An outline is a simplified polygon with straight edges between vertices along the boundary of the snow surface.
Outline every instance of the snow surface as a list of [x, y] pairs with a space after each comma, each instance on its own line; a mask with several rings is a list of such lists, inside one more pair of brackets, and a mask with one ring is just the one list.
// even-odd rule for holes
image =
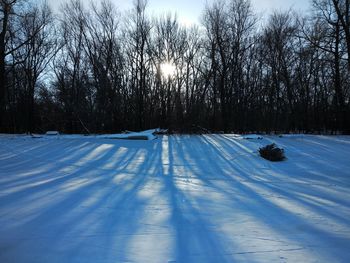
[[[163, 136], [151, 141], [133, 141], [62, 135], [55, 137], [32, 138], [28, 136], [1, 135], [0, 140], [0, 262], [203, 262], [350, 262], [350, 137], [304, 136], [277, 137], [265, 136], [260, 140], [248, 140], [232, 135], [180, 136]], [[258, 148], [273, 142], [285, 149], [288, 160], [280, 163], [268, 162], [257, 155]]]

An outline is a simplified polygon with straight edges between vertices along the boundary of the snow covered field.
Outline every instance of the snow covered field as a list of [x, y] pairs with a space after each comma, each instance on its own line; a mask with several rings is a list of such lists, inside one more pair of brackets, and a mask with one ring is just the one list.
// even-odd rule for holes
[[[16, 136], [0, 135], [0, 262], [209, 262], [350, 262], [350, 137], [304, 136], [265, 137], [261, 140], [254, 138], [249, 140], [233, 135], [180, 136], [162, 137], [149, 141], [116, 140], [78, 136], [67, 136], [35, 138]], [[272, 163], [260, 158], [257, 153], [258, 148], [274, 141], [286, 151], [287, 161], [280, 163]]]

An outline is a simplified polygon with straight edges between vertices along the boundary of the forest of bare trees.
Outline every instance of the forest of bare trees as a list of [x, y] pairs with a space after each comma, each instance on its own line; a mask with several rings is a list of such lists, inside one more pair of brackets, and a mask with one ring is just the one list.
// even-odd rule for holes
[[[69, 133], [105, 133], [161, 127], [177, 132], [193, 132], [199, 127], [215, 132], [335, 132], [350, 133], [350, 0], [312, 0], [312, 10], [304, 15], [291, 10], [274, 12], [263, 22], [254, 12], [249, 0], [227, 0], [204, 6], [200, 26], [187, 27], [182, 25], [176, 15], [170, 13], [155, 17], [148, 16], [147, 0], [135, 0], [133, 10], [122, 12], [108, 0], [104, 0], [96, 4], [75, 0], [68, 1], [54, 13], [47, 4], [28, 0], [0, 0], [0, 132], [22, 133], [42, 132], [53, 130]], [[165, 72], [164, 65], [172, 69]]]

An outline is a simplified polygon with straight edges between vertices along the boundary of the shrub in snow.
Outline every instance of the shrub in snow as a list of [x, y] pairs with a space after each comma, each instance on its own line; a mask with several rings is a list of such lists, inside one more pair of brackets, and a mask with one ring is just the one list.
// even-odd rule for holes
[[275, 162], [280, 161], [284, 161], [282, 160], [286, 159], [283, 149], [277, 147], [275, 143], [268, 145], [259, 149], [260, 156], [267, 160]]
[[206, 134], [210, 134], [210, 131], [203, 127], [196, 125], [195, 125], [191, 124], [193, 125], [183, 127], [179, 132], [181, 134], [192, 134], [199, 135]]

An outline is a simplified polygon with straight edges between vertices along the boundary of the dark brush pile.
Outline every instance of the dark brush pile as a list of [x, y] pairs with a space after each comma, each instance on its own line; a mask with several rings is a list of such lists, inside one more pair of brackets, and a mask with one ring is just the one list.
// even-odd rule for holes
[[259, 149], [260, 156], [270, 161], [275, 162], [282, 161], [286, 159], [284, 152], [284, 149], [280, 148], [277, 147], [275, 143], [268, 145]]

